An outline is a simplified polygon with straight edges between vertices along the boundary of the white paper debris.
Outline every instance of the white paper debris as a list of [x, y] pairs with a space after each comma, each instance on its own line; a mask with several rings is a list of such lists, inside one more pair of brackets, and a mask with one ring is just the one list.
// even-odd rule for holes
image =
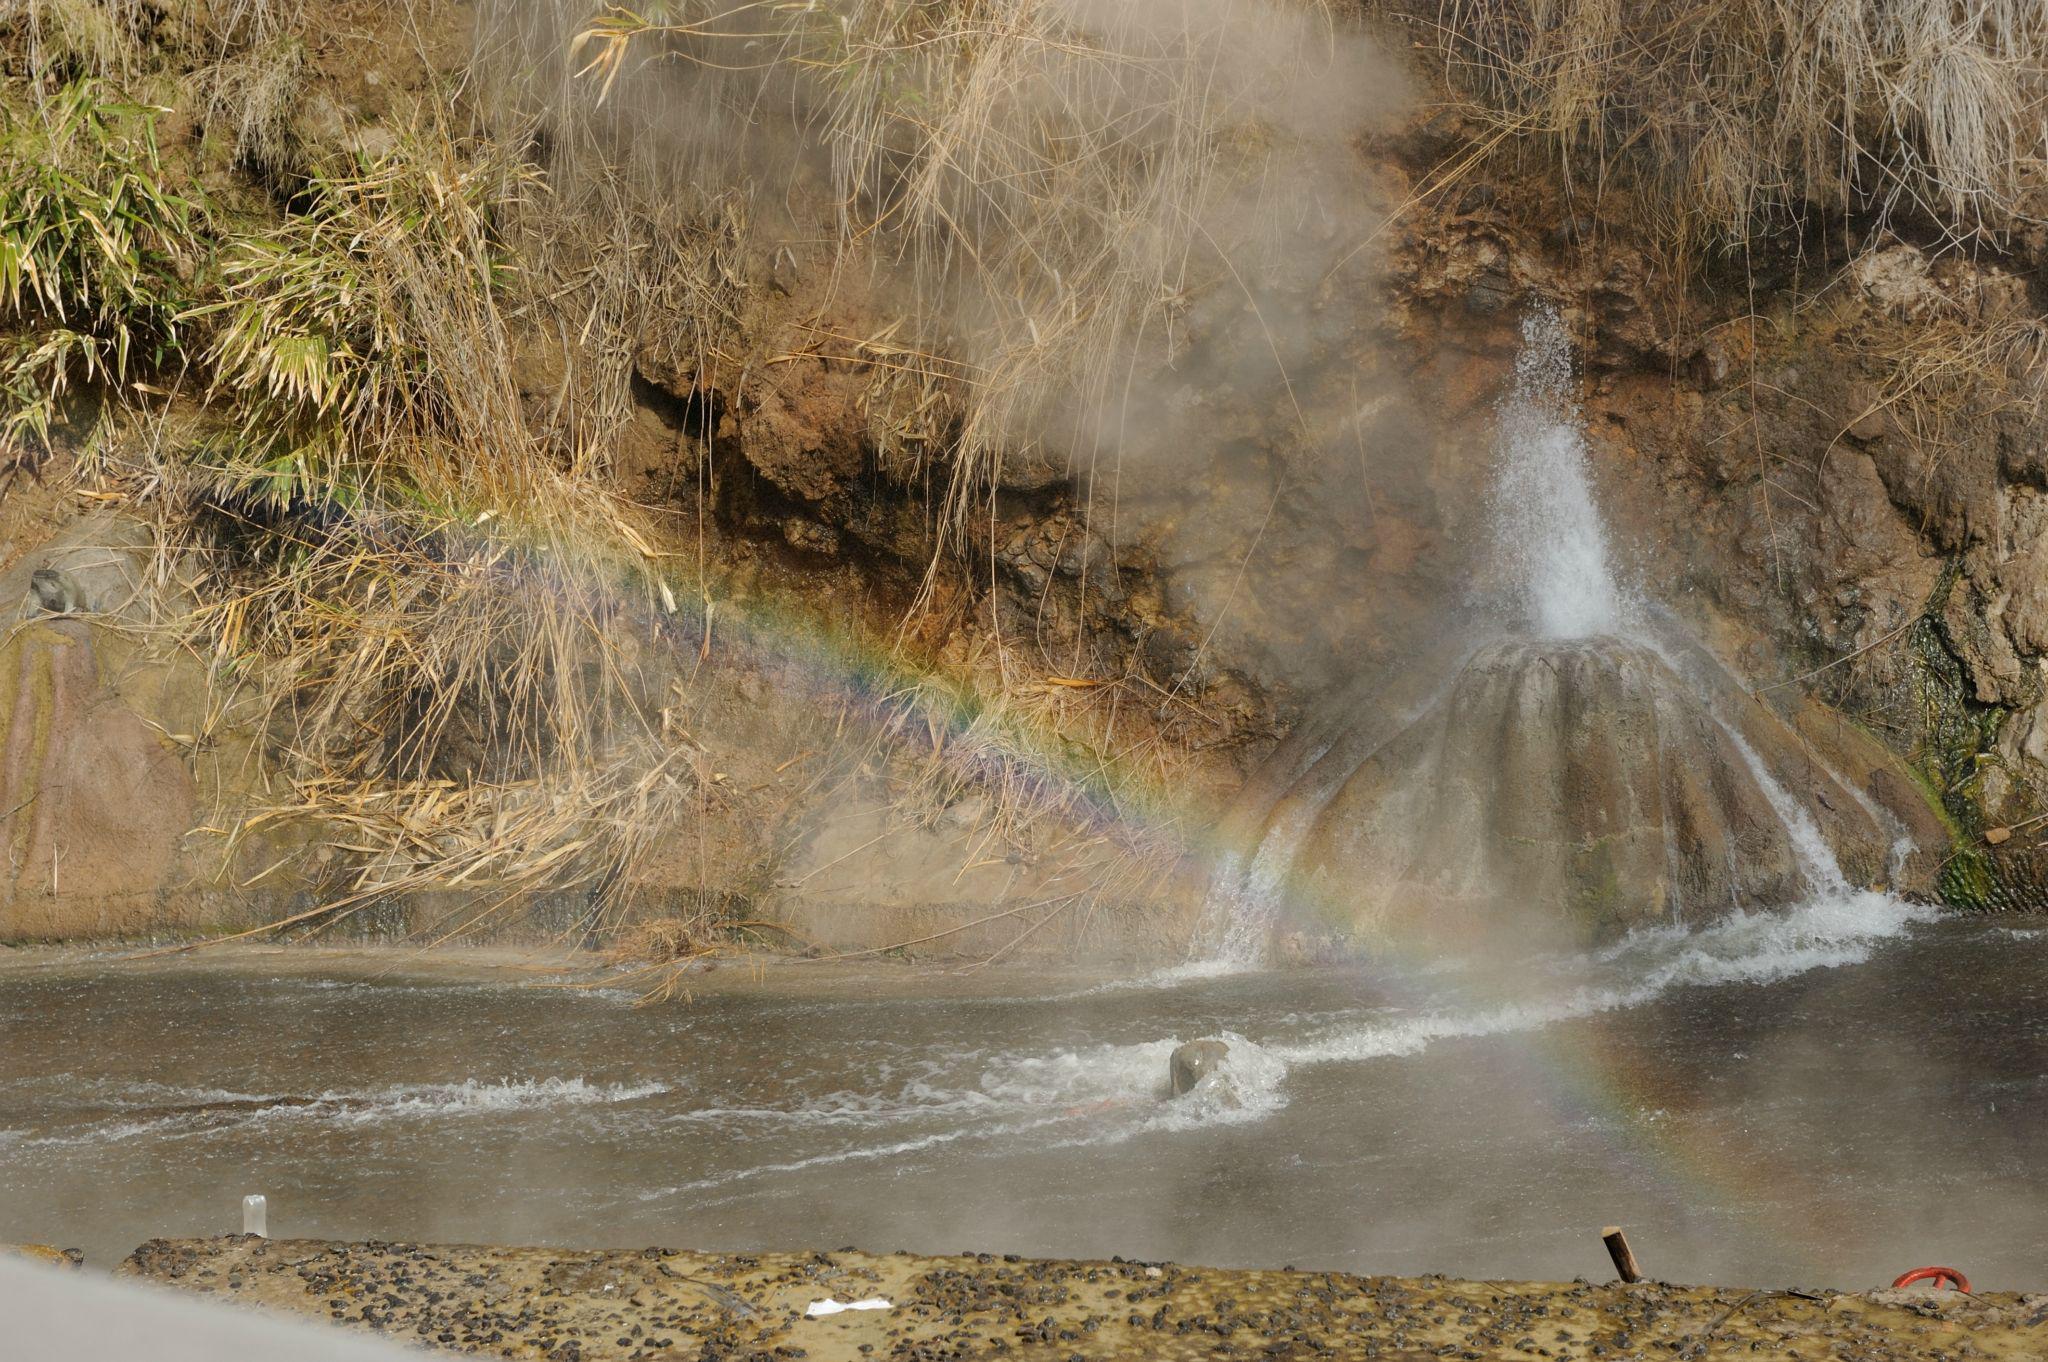
[[841, 1302], [833, 1298], [811, 1303], [805, 1313], [807, 1317], [829, 1316], [849, 1310], [879, 1310], [892, 1308], [892, 1303], [888, 1299], [876, 1297], [850, 1302]]

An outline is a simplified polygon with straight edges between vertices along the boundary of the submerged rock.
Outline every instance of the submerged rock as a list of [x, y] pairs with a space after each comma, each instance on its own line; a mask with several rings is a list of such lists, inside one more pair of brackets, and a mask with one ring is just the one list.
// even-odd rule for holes
[[1228, 1056], [1230, 1047], [1226, 1042], [1213, 1038], [1203, 1038], [1180, 1045], [1171, 1054], [1169, 1068], [1170, 1095], [1177, 1097], [1188, 1093], [1206, 1076], [1217, 1069]]

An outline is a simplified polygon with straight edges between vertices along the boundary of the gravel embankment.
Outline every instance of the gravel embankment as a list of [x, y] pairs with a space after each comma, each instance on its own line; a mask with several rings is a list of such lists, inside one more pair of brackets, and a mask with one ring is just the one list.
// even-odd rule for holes
[[[811, 1359], [815, 1362], [977, 1359], [1381, 1358], [1386, 1359], [1673, 1359], [1761, 1357], [1886, 1362], [2048, 1358], [2048, 1295], [1785, 1292], [1663, 1285], [1497, 1283], [1103, 1262], [835, 1253], [703, 1254], [662, 1249], [591, 1251], [223, 1238], [145, 1243], [121, 1271], [188, 1290], [322, 1318], [432, 1348], [519, 1359]], [[891, 1308], [807, 1318], [813, 1301], [887, 1298]]]

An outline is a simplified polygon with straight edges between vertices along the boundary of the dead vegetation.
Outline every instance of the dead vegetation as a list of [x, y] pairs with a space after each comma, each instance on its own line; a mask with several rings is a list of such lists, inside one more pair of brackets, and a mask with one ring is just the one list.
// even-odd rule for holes
[[[822, 213], [847, 271], [878, 268], [906, 309], [870, 335], [816, 334], [815, 342], [868, 374], [867, 412], [879, 466], [899, 485], [933, 487], [939, 533], [930, 575], [895, 650], [913, 680], [873, 718], [901, 747], [896, 780], [901, 807], [920, 819], [971, 801], [981, 808], [975, 853], [1031, 847], [1044, 827], [1077, 825], [1118, 844], [1105, 901], [1159, 877], [1174, 817], [1164, 797], [1194, 758], [1193, 704], [1137, 675], [1068, 674], [996, 635], [943, 662], [911, 639], [945, 634], [940, 586], [1011, 463], [1032, 462], [1107, 479], [1148, 369], [1186, 351], [1195, 312], [1258, 313], [1258, 290], [1245, 280], [1291, 239], [1299, 176], [1346, 136], [1371, 100], [1346, 85], [1364, 66], [1358, 37], [1321, 8], [1032, 6], [668, 6], [656, 17], [563, 4], [499, 6], [480, 25], [479, 84], [495, 127], [531, 128], [559, 203], [577, 202], [520, 251], [523, 262], [554, 277], [609, 271], [607, 310], [686, 321], [689, 341], [648, 367], [692, 376], [701, 393], [741, 370], [733, 270], [760, 270], [761, 240], [804, 235]], [[628, 247], [666, 269], [620, 268]]]
[[1471, 96], [1468, 111], [1514, 132], [1547, 138], [1561, 151], [1565, 168], [1591, 194], [1624, 177], [1649, 187], [1674, 236], [1741, 241], [1754, 229], [1794, 225], [1816, 211], [1936, 224], [1956, 236], [2003, 235], [2038, 212], [2045, 156], [2041, 101], [2048, 96], [2048, 11], [2028, 0], [1749, 0], [1711, 5], [1672, 0], [1627, 4], [1614, 0], [1442, 1], [1419, 27], [1439, 53], [1453, 86]]
[[230, 422], [184, 448], [155, 450], [144, 480], [176, 532], [166, 548], [201, 568], [204, 601], [189, 623], [211, 652], [222, 684], [256, 690], [291, 797], [253, 815], [237, 837], [284, 818], [309, 821], [349, 855], [328, 910], [342, 913], [406, 890], [473, 887], [484, 912], [539, 890], [587, 886], [598, 918], [651, 839], [684, 815], [696, 777], [649, 704], [666, 674], [641, 666], [650, 618], [645, 534], [597, 480], [580, 475], [530, 423], [512, 379], [508, 267], [493, 219], [530, 187], [525, 173], [490, 149], [421, 129], [387, 159], [310, 185], [308, 207], [271, 228], [232, 236], [218, 252], [219, 297], [183, 314], [207, 339], [197, 358], [209, 379], [206, 400]]
[[[12, 396], [5, 431], [13, 466], [36, 469], [98, 437], [94, 480], [163, 528], [161, 580], [181, 580], [197, 603], [164, 642], [209, 658], [219, 715], [235, 713], [267, 737], [275, 793], [224, 830], [228, 865], [251, 836], [314, 828], [332, 855], [319, 908], [300, 917], [332, 922], [412, 889], [469, 894], [479, 917], [528, 893], [584, 888], [600, 921], [650, 841], [685, 815], [698, 773], [656, 712], [669, 670], [647, 667], [660, 572], [643, 528], [530, 417], [513, 380], [512, 335], [521, 298], [500, 224], [534, 188], [533, 172], [486, 141], [460, 136], [433, 105], [378, 158], [335, 148], [299, 182], [294, 211], [273, 218], [214, 201], [158, 152], [154, 110], [87, 76], [51, 88], [33, 80], [10, 90], [0, 192], [0, 301], [12, 326], [0, 378]], [[254, 35], [214, 69], [213, 95], [239, 107], [238, 160], [279, 161], [298, 61], [268, 7], [220, 12], [221, 32]], [[29, 51], [49, 42], [54, 11], [28, 15]], [[250, 889], [280, 867], [268, 865], [239, 885]]]
[[[208, 659], [219, 722], [252, 725], [266, 737], [269, 794], [218, 829], [238, 891], [307, 869], [295, 846], [319, 845], [318, 905], [272, 927], [330, 925], [415, 893], [457, 897], [434, 937], [457, 936], [534, 894], [583, 894], [576, 931], [674, 970], [715, 945], [748, 905], [710, 887], [733, 881], [713, 866], [677, 916], [628, 921], [655, 844], [714, 815], [729, 796], [689, 718], [711, 642], [712, 577], [681, 593], [675, 543], [610, 491], [610, 459], [638, 371], [715, 365], [739, 320], [745, 196], [662, 194], [624, 175], [578, 173], [564, 184], [431, 104], [380, 153], [302, 145], [288, 108], [304, 75], [303, 49], [276, 35], [227, 52], [203, 73], [210, 123], [233, 131], [233, 161], [291, 186], [288, 213], [217, 203], [157, 154], [151, 109], [119, 102], [97, 81], [20, 91], [5, 207], [17, 455], [75, 449], [84, 425], [118, 427], [91, 478], [162, 527], [160, 576], [197, 603], [162, 640]], [[968, 686], [919, 674], [931, 659], [901, 654], [899, 688], [840, 717], [849, 744], [806, 788], [860, 769], [896, 769], [907, 808], [955, 804], [969, 784], [996, 791], [975, 854], [1037, 840], [1061, 817], [1100, 823], [1127, 755], [1058, 741], [1066, 704], [1004, 712]], [[537, 350], [551, 367], [549, 400], [537, 401], [520, 372]], [[931, 746], [898, 764], [894, 743], [922, 724]]]
[[752, 197], [759, 217], [807, 198], [821, 205], [850, 262], [878, 262], [911, 302], [883, 335], [848, 339], [891, 377], [883, 441], [917, 456], [948, 426], [942, 492], [949, 526], [981, 513], [1005, 465], [1040, 459], [1078, 474], [1112, 466], [1134, 386], [1185, 349], [1197, 295], [1219, 294], [1232, 314], [1257, 296], [1244, 280], [1284, 252], [1301, 178], [1376, 102], [1360, 77], [1394, 75], [1371, 65], [1358, 34], [1321, 6], [1036, 4], [666, 5], [656, 17], [617, 7], [591, 20], [587, 7], [555, 1], [502, 8], [486, 19], [485, 67], [503, 105], [542, 126], [569, 181], [591, 169], [659, 185], [717, 185]]
[[194, 83], [204, 95], [203, 124], [224, 130], [234, 161], [269, 177], [286, 178], [303, 169], [307, 150], [299, 125], [300, 103], [306, 94], [307, 60], [303, 40], [288, 34], [232, 53], [194, 72]]

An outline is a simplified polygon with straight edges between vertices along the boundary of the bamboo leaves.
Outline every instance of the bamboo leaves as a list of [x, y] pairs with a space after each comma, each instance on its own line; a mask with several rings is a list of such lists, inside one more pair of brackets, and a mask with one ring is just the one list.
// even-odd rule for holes
[[179, 312], [190, 296], [192, 265], [202, 255], [207, 216], [202, 204], [171, 189], [158, 155], [152, 121], [161, 110], [113, 98], [98, 82], [80, 80], [49, 98], [34, 117], [11, 117], [0, 139], [0, 317], [13, 323], [17, 333], [0, 364], [0, 387], [16, 398], [0, 421], [0, 437], [13, 444], [29, 435], [45, 447], [64, 398], [80, 381], [120, 387], [171, 360], [180, 345]]

